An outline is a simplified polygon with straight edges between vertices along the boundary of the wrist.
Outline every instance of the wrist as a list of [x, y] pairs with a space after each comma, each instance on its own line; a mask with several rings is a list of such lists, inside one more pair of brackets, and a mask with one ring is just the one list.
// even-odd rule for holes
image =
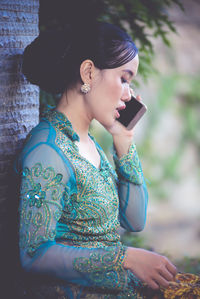
[[126, 254], [126, 256], [124, 260], [123, 265], [124, 269], [128, 270], [132, 267], [129, 266], [132, 264], [131, 261], [133, 257], [132, 255], [133, 255], [132, 253], [134, 252], [134, 248], [130, 247], [127, 247]]
[[126, 256], [124, 260], [123, 265], [124, 269], [133, 271], [133, 264], [135, 267], [140, 259], [141, 255], [144, 255], [144, 253], [149, 252], [144, 249], [131, 247], [127, 247]]
[[131, 145], [133, 141], [133, 137], [131, 136], [116, 136], [114, 137], [113, 138], [113, 142], [118, 158], [121, 158], [122, 156], [127, 154]]

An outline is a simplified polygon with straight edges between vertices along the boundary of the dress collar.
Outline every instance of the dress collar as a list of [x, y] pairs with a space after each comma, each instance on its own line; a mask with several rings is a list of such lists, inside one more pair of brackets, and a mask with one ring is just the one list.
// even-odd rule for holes
[[46, 110], [42, 113], [41, 120], [47, 120], [55, 127], [61, 131], [66, 135], [73, 141], [79, 141], [80, 139], [78, 135], [73, 129], [72, 125], [68, 118], [62, 113], [56, 110], [56, 107], [48, 106]]

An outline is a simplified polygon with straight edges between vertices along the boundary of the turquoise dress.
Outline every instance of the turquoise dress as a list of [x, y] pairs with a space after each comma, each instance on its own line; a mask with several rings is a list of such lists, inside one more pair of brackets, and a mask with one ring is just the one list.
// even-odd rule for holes
[[123, 268], [123, 262], [126, 256], [126, 247], [121, 244], [118, 230], [120, 225], [128, 231], [141, 231], [145, 224], [148, 197], [140, 162], [134, 144], [130, 146], [129, 153], [120, 159], [114, 153], [115, 171], [112, 167], [101, 148], [92, 137], [100, 156], [100, 168], [97, 168], [81, 155], [76, 144], [79, 138], [66, 116], [54, 109], [50, 109], [44, 113], [39, 124], [29, 133], [24, 147], [16, 162], [16, 172], [21, 177], [20, 200], [19, 212], [20, 216], [19, 238], [20, 260], [23, 269], [30, 281], [27, 290], [30, 298], [140, 298], [137, 291], [140, 286], [140, 282], [130, 271]]

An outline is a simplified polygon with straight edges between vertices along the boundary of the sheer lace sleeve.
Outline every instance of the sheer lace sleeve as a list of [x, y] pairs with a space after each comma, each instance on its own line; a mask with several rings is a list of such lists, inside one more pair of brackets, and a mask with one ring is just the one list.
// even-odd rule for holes
[[114, 161], [116, 166], [116, 170], [119, 178], [119, 184], [118, 186], [120, 202], [120, 209], [119, 213], [120, 221], [121, 226], [127, 230], [135, 232], [136, 231], [141, 231], [144, 227], [146, 220], [146, 213], [148, 200], [148, 196], [146, 184], [143, 175], [141, 164], [137, 153], [135, 144], [131, 144], [128, 154], [124, 155], [119, 159], [114, 151]]
[[47, 144], [40, 144], [29, 151], [23, 160], [22, 167], [22, 175], [20, 205], [19, 211], [20, 213], [20, 255], [22, 267], [28, 272], [44, 274], [70, 282], [86, 286], [100, 287], [119, 290], [124, 290], [127, 286], [131, 278], [131, 274], [123, 268], [123, 262], [125, 258], [126, 248], [120, 244], [112, 247], [94, 248], [87, 248], [77, 247], [59, 244], [56, 240], [58, 224], [62, 215], [64, 206], [70, 203], [70, 189], [73, 183], [71, 171], [56, 150]]

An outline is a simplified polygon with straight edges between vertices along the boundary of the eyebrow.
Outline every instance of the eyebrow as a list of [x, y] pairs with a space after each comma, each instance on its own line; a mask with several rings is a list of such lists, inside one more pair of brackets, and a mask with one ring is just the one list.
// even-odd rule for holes
[[131, 77], [135, 76], [134, 75], [134, 74], [131, 70], [127, 69], [125, 70], [123, 70], [123, 71], [128, 73], [130, 76]]

